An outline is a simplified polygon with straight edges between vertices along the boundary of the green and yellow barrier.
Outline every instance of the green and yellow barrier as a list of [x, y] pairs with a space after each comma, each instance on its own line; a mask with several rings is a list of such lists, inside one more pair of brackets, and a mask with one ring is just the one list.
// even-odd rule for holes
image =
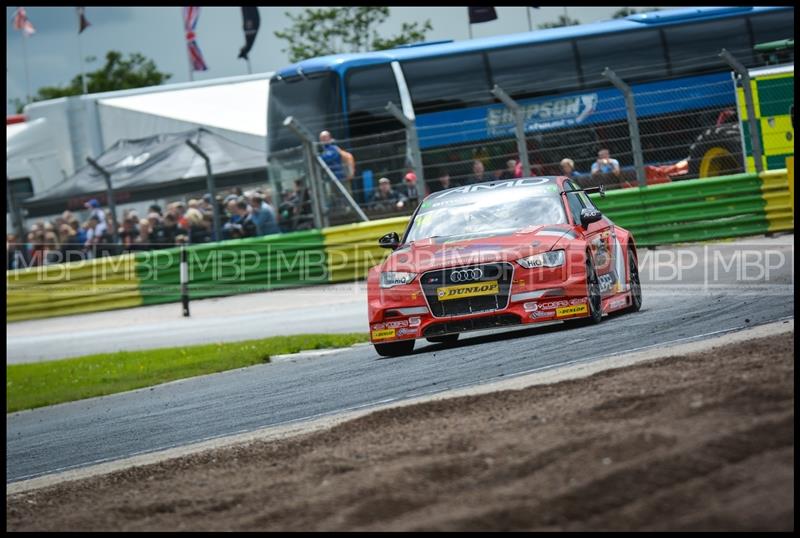
[[397, 232], [401, 238], [410, 218], [405, 216], [374, 221], [331, 227], [323, 229], [325, 251], [326, 255], [329, 281], [334, 282], [354, 280], [364, 278], [371, 267], [382, 262], [389, 253], [387, 249], [378, 246], [377, 240], [384, 235], [391, 232]]
[[7, 271], [7, 321], [25, 320], [140, 306], [142, 298], [133, 254], [75, 262]]

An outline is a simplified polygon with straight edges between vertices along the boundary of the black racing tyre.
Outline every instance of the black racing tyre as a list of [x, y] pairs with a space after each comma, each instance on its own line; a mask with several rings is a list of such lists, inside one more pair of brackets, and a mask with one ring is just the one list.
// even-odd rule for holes
[[600, 323], [603, 315], [602, 306], [602, 296], [600, 290], [599, 281], [591, 259], [587, 253], [586, 269], [587, 279], [588, 303], [590, 315], [587, 317], [569, 320], [572, 325], [579, 326], [594, 325]]
[[689, 172], [685, 179], [713, 177], [738, 173], [743, 171], [742, 145], [738, 125], [730, 124], [725, 124], [718, 127], [709, 128], [699, 135], [694, 143], [690, 146], [688, 160]]
[[432, 336], [426, 338], [428, 342], [435, 343], [440, 343], [451, 344], [456, 342], [459, 337], [459, 333], [453, 334], [448, 334], [440, 336]]
[[641, 286], [638, 269], [638, 264], [633, 247], [629, 246], [628, 249], [628, 255], [629, 275], [628, 282], [631, 292], [632, 303], [628, 308], [623, 311], [626, 313], [631, 313], [639, 311], [642, 305], [642, 299]]
[[395, 342], [379, 344], [377, 343], [373, 344], [377, 353], [382, 356], [387, 357], [395, 357], [409, 354], [413, 351], [415, 343], [415, 339], [409, 339]]

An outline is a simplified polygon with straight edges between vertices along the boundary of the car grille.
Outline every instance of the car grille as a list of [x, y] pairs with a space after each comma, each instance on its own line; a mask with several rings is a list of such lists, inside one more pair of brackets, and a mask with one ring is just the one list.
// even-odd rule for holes
[[443, 335], [447, 334], [486, 329], [521, 324], [521, 318], [514, 314], [499, 314], [497, 315], [487, 316], [442, 322], [432, 323], [425, 328], [423, 336], [426, 337]]
[[[450, 268], [426, 272], [421, 276], [420, 281], [422, 290], [429, 307], [434, 317], [442, 317], [457, 316], [499, 310], [507, 307], [513, 275], [513, 267], [509, 262], [485, 264]], [[436, 289], [443, 287], [484, 282], [498, 281], [498, 294], [486, 295], [440, 301]], [[480, 270], [480, 276], [476, 278], [477, 274], [474, 270]]]

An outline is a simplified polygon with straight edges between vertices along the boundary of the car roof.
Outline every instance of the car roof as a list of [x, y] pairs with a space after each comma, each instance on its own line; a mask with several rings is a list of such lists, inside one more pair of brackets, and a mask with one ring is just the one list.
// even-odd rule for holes
[[443, 193], [459, 192], [464, 193], [473, 192], [481, 189], [474, 189], [474, 187], [483, 186], [489, 187], [505, 183], [516, 182], [524, 182], [534, 180], [540, 185], [556, 185], [559, 193], [564, 190], [564, 184], [569, 178], [562, 176], [530, 176], [528, 177], [505, 180], [498, 179], [484, 182], [471, 184], [447, 189], [430, 194], [425, 198], [445, 196]]

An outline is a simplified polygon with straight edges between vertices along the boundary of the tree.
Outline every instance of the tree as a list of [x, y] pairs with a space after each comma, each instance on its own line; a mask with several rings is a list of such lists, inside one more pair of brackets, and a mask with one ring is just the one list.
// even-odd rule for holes
[[625, 17], [639, 13], [643, 13], [655, 11], [659, 11], [659, 8], [652, 8], [640, 10], [636, 10], [635, 8], [626, 7], [622, 7], [613, 14], [612, 17], [614, 19], [626, 18]]
[[537, 27], [540, 29], [545, 29], [562, 27], [575, 25], [579, 25], [580, 22], [565, 15], [559, 15], [557, 22], [548, 22], [540, 24]]
[[[109, 51], [106, 55], [105, 65], [96, 71], [86, 73], [87, 85], [89, 93], [93, 93], [136, 88], [159, 85], [171, 78], [172, 74], [160, 72], [153, 61], [138, 53], [131, 53], [128, 59], [124, 59], [122, 53], [115, 51]], [[76, 75], [66, 87], [50, 86], [39, 88], [34, 101], [38, 101], [82, 94], [83, 90], [81, 75]]]
[[373, 50], [382, 50], [425, 40], [425, 33], [433, 29], [429, 19], [422, 23], [403, 23], [400, 34], [385, 38], [378, 34], [377, 28], [389, 17], [389, 7], [336, 7], [304, 10], [300, 15], [285, 14], [293, 23], [288, 29], [274, 32], [277, 38], [287, 41], [288, 47], [281, 50], [289, 53], [290, 62], [295, 62], [318, 56], [349, 52], [363, 52]]

